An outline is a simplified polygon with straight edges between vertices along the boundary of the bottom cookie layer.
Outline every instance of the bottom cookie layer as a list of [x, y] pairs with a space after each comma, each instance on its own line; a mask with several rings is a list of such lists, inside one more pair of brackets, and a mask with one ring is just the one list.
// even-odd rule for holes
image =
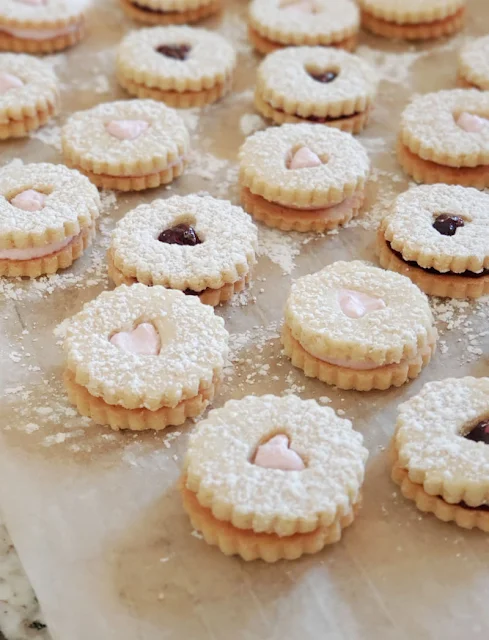
[[285, 231], [292, 230], [302, 232], [314, 231], [319, 233], [336, 228], [346, 223], [359, 213], [365, 196], [363, 192], [349, 198], [340, 204], [315, 210], [307, 210], [295, 209], [270, 202], [258, 195], [254, 194], [246, 187], [241, 187], [240, 196], [244, 209], [256, 219], [271, 227], [278, 228]]
[[[277, 50], [290, 46], [294, 46], [292, 43], [286, 44], [280, 43], [268, 39], [259, 34], [253, 27], [249, 26], [248, 31], [248, 36], [251, 43], [256, 50], [265, 55]], [[330, 47], [341, 48], [350, 51], [354, 51], [358, 42], [358, 36], [355, 34], [343, 40], [321, 45]], [[312, 46], [306, 42], [298, 43], [296, 46]]]
[[401, 492], [405, 498], [414, 501], [419, 510], [426, 513], [431, 513], [444, 522], [454, 522], [459, 526], [466, 529], [477, 528], [489, 533], [489, 510], [466, 507], [459, 504], [452, 504], [448, 503], [439, 496], [434, 496], [427, 493], [421, 485], [413, 483], [408, 476], [408, 471], [400, 466], [397, 460], [397, 453], [395, 453], [396, 460], [395, 460], [391, 476], [394, 482], [400, 486]]
[[220, 11], [221, 7], [221, 1], [215, 0], [197, 8], [180, 11], [162, 11], [152, 10], [129, 0], [120, 0], [120, 3], [126, 15], [135, 20], [146, 24], [159, 25], [186, 24], [196, 22], [201, 20]]
[[8, 120], [10, 121], [0, 123], [0, 140], [6, 140], [4, 139], [23, 137], [27, 136], [29, 132], [36, 130], [47, 123], [56, 113], [57, 109], [56, 105], [51, 105], [45, 110], [39, 111], [33, 116], [26, 117], [21, 120]]
[[342, 530], [351, 525], [356, 515], [357, 505], [354, 505], [350, 513], [340, 518], [328, 527], [321, 527], [309, 533], [298, 533], [291, 536], [280, 537], [276, 534], [256, 533], [251, 530], [238, 529], [228, 522], [217, 520], [213, 515], [211, 510], [201, 506], [197, 499], [196, 495], [185, 487], [185, 478], [182, 478], [180, 485], [184, 508], [190, 518], [191, 523], [194, 528], [202, 533], [205, 540], [209, 545], [216, 546], [227, 556], [238, 555], [246, 561], [261, 559], [270, 563], [283, 559], [294, 560], [305, 554], [312, 554], [321, 551], [325, 546], [340, 541]]
[[470, 298], [474, 299], [489, 294], [489, 275], [478, 277], [467, 277], [462, 274], [458, 275], [449, 273], [443, 274], [434, 274], [420, 267], [408, 264], [395, 254], [388, 244], [380, 230], [377, 237], [376, 251], [382, 268], [388, 269], [409, 277], [418, 287], [428, 295], [460, 299]]
[[489, 165], [481, 165], [474, 167], [460, 167], [460, 168], [441, 165], [431, 161], [425, 160], [413, 153], [400, 141], [397, 147], [397, 153], [399, 162], [405, 171], [414, 178], [415, 182], [428, 184], [445, 183], [445, 184], [466, 186], [481, 189], [489, 187]]
[[64, 50], [76, 44], [82, 40], [85, 35], [85, 25], [83, 21], [76, 28], [65, 34], [50, 38], [42, 39], [19, 38], [11, 35], [0, 29], [0, 51], [9, 51], [17, 53], [44, 54], [49, 54]]
[[39, 258], [24, 260], [18, 260], [0, 259], [0, 276], [36, 278], [43, 275], [55, 274], [59, 269], [65, 269], [71, 266], [75, 260], [81, 257], [85, 250], [91, 243], [95, 235], [95, 227], [93, 226], [83, 230], [66, 246], [59, 251]]
[[257, 109], [263, 116], [278, 124], [291, 123], [314, 123], [334, 127], [349, 133], [356, 134], [362, 131], [367, 124], [370, 116], [370, 108], [362, 112], [334, 119], [328, 119], [324, 121], [313, 117], [305, 118], [273, 108], [270, 104], [263, 100], [259, 94], [255, 93], [254, 103]]
[[65, 370], [64, 381], [69, 400], [77, 409], [81, 415], [91, 418], [96, 424], [109, 426], [114, 430], [122, 430], [126, 429], [138, 431], [149, 429], [162, 430], [169, 426], [177, 426], [182, 424], [189, 418], [195, 418], [202, 414], [214, 397], [218, 381], [194, 397], [183, 401], [175, 407], [163, 407], [155, 411], [151, 411], [147, 409], [127, 409], [118, 405], [110, 405], [101, 398], [92, 396], [86, 388], [76, 383], [74, 374], [69, 370]]
[[289, 328], [285, 323], [281, 338], [285, 353], [291, 360], [293, 365], [303, 370], [306, 376], [316, 378], [330, 385], [347, 390], [367, 391], [374, 390], [385, 390], [393, 386], [398, 387], [403, 385], [409, 380], [417, 377], [425, 366], [429, 363], [436, 348], [436, 337], [434, 337], [432, 343], [424, 349], [415, 357], [405, 361], [368, 370], [356, 370], [331, 364], [319, 359], [307, 352], [293, 336]]
[[465, 19], [465, 9], [461, 8], [456, 14], [443, 19], [425, 23], [405, 23], [401, 24], [384, 20], [376, 17], [366, 11], [362, 11], [361, 16], [362, 26], [373, 33], [387, 38], [411, 40], [422, 40], [438, 38], [444, 36], [450, 35], [458, 31], [463, 27]]
[[84, 175], [89, 178], [91, 182], [101, 189], [124, 191], [139, 191], [151, 188], [155, 188], [161, 185], [170, 183], [184, 172], [187, 162], [182, 160], [177, 164], [161, 171], [149, 174], [145, 176], [112, 176], [104, 174], [97, 174], [87, 170], [65, 159], [66, 163], [72, 168], [77, 170]]

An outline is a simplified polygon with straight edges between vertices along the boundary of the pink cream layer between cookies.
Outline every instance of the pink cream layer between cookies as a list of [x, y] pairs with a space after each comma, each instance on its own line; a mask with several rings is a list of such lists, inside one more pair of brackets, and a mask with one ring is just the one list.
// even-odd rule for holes
[[79, 29], [81, 25], [81, 24], [69, 25], [63, 28], [53, 29], [31, 29], [13, 28], [0, 25], [0, 32], [3, 32], [15, 38], [29, 40], [36, 40], [40, 41], [45, 40], [50, 40], [59, 37], [71, 34]]

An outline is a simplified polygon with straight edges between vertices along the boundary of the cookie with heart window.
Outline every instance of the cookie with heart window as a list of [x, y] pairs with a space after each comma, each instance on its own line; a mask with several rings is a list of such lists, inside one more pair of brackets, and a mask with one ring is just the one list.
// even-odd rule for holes
[[311, 47], [291, 47], [269, 54], [258, 68], [255, 95], [255, 104], [260, 113], [278, 124], [307, 122], [320, 123], [353, 133], [359, 133], [367, 123], [377, 90], [378, 78], [375, 71], [368, 62], [361, 58], [340, 49]]
[[265, 55], [288, 46], [320, 46], [337, 47], [351, 51], [356, 48], [360, 21], [358, 8], [353, 0], [252, 0], [249, 9], [249, 38], [253, 46], [261, 53]]
[[139, 22], [154, 25], [171, 25], [186, 24], [200, 21], [220, 11], [221, 7], [221, 0], [120, 0], [121, 7], [129, 17]]
[[349, 134], [332, 127], [320, 127], [313, 124], [287, 124], [255, 133], [246, 140], [239, 151], [241, 198], [244, 208], [257, 219], [270, 226], [286, 230], [323, 232], [337, 227], [347, 222], [360, 211], [364, 198], [364, 192], [370, 169], [370, 163], [365, 148]]
[[395, 435], [392, 444], [393, 469], [391, 478], [399, 485], [404, 496], [413, 501], [421, 511], [434, 514], [438, 518], [446, 522], [454, 522], [461, 527], [469, 529], [478, 528], [489, 533], [489, 378], [466, 377], [458, 379], [446, 379], [426, 384], [419, 394], [399, 406]]
[[96, 423], [109, 426], [115, 430], [124, 429], [140, 430], [149, 429], [161, 430], [170, 425], [178, 425], [201, 414], [214, 397], [227, 358], [228, 336], [223, 320], [214, 314], [212, 308], [202, 304], [194, 297], [159, 286], [148, 287], [139, 283], [130, 287], [123, 285], [110, 292], [104, 292], [96, 299], [86, 304], [80, 312], [70, 320], [64, 345], [67, 359], [64, 379], [70, 400], [82, 415], [92, 418]]
[[360, 261], [335, 262], [316, 273], [297, 279], [293, 285], [286, 304], [282, 341], [286, 355], [291, 358], [293, 365], [303, 370], [306, 375], [343, 389], [354, 389], [361, 391], [399, 386], [416, 377], [430, 361], [436, 346], [437, 334], [432, 313], [426, 295], [406, 277]]
[[426, 94], [417, 97], [407, 106], [402, 115], [398, 145], [398, 159], [404, 170], [418, 182], [431, 184], [435, 183], [456, 184], [483, 189], [489, 186], [489, 93], [473, 89], [455, 89]]
[[183, 504], [195, 529], [201, 531], [208, 544], [218, 546], [225, 555], [239, 555], [246, 561], [258, 559], [274, 562], [284, 558], [289, 560], [320, 551], [325, 546], [341, 539], [343, 529], [353, 522], [360, 503], [367, 451], [363, 446], [363, 437], [353, 430], [350, 420], [338, 417], [332, 409], [318, 405], [315, 400], [302, 400], [296, 396], [279, 397], [266, 395], [261, 397], [252, 396], [229, 401], [221, 408], [211, 411], [190, 436], [181, 485]]
[[234, 206], [229, 202], [208, 196], [189, 195], [184, 197], [178, 196], [141, 205], [127, 214], [119, 221], [113, 234], [108, 256], [109, 275], [116, 285], [139, 282], [149, 286], [158, 285], [183, 291], [188, 294], [198, 296], [203, 303], [215, 306], [230, 299], [234, 294], [243, 290], [250, 281], [258, 247], [257, 230], [251, 219], [240, 207]]
[[157, 27], [132, 31], [123, 39], [118, 48], [116, 66], [118, 83], [131, 94], [141, 98], [149, 98], [162, 101], [171, 106], [180, 108], [201, 107], [219, 100], [231, 89], [232, 79], [236, 64], [236, 54], [232, 45], [219, 34], [203, 29], [198, 29], [184, 26]]
[[137, 191], [169, 183], [182, 174], [187, 164], [190, 147], [189, 133], [183, 121], [177, 112], [156, 101], [148, 100], [131, 100], [99, 104], [91, 109], [73, 114], [62, 129], [62, 151], [66, 163], [86, 175], [97, 187], [125, 191]]
[[489, 196], [475, 189], [444, 185], [425, 185], [415, 187], [400, 195], [395, 201], [389, 214], [382, 220], [377, 237], [377, 252], [381, 266], [407, 276], [427, 294], [453, 298], [478, 298], [489, 293]]

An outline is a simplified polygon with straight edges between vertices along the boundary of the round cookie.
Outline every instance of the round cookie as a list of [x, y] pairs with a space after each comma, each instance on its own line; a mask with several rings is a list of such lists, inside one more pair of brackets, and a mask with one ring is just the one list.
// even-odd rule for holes
[[85, 36], [85, 21], [84, 14], [87, 4], [87, 0], [2, 0], [0, 7], [0, 51], [7, 51], [31, 53], [51, 53], [63, 50], [78, 43]]
[[255, 104], [260, 113], [278, 124], [307, 122], [322, 123], [352, 133], [358, 133], [365, 127], [377, 91], [378, 77], [371, 65], [361, 58], [340, 49], [311, 47], [290, 47], [273, 52], [258, 67]]
[[239, 400], [228, 401], [224, 407], [212, 411], [190, 436], [181, 486], [184, 506], [195, 529], [200, 530], [208, 543], [217, 546], [227, 555], [240, 555], [246, 562], [259, 558], [271, 563], [283, 558], [294, 559], [306, 553], [316, 553], [326, 545], [339, 541], [344, 528], [352, 523], [360, 501], [367, 451], [362, 445], [362, 436], [353, 430], [350, 421], [338, 417], [332, 409], [320, 406], [313, 400], [304, 400], [292, 395], [281, 398], [269, 394], [261, 397], [249, 396]]
[[382, 221], [377, 238], [377, 250], [381, 266], [407, 276], [427, 294], [453, 298], [477, 298], [489, 293], [489, 195], [474, 189], [440, 184], [417, 186], [400, 195], [396, 200], [391, 211]]
[[100, 199], [97, 189], [82, 175], [61, 165], [53, 165], [44, 163], [21, 165], [15, 162], [0, 169], [0, 276], [35, 278], [44, 274], [51, 274], [68, 267], [83, 254], [95, 233], [95, 222], [100, 210]]
[[459, 83], [466, 88], [477, 88], [483, 90], [489, 90], [489, 36], [485, 36], [471, 41], [464, 46], [459, 53], [458, 64], [458, 71]]
[[427, 297], [407, 278], [360, 261], [334, 263], [315, 273], [296, 280], [287, 301], [282, 339], [286, 355], [290, 357], [294, 366], [301, 368], [307, 376], [314, 377], [343, 389], [355, 389], [359, 391], [384, 390], [392, 386], [399, 386], [418, 376], [421, 370], [430, 360], [436, 346], [437, 334]]
[[175, 27], [156, 27], [130, 32], [119, 45], [116, 64], [118, 81], [128, 92], [141, 98], [150, 98], [163, 101], [171, 106], [184, 108], [199, 107], [219, 100], [231, 89], [232, 77], [236, 64], [236, 55], [232, 46], [221, 35], [205, 30], [182, 26]]
[[249, 38], [253, 46], [262, 54], [268, 54], [278, 49], [289, 46], [325, 46], [338, 47], [351, 51], [356, 47], [360, 21], [358, 8], [352, 0], [252, 0], [249, 9]]
[[474, 90], [455, 89], [426, 94], [415, 98], [402, 113], [398, 149], [398, 158], [405, 171], [418, 182], [456, 184], [482, 189], [489, 186], [489, 93]]
[[62, 148], [65, 162], [88, 176], [93, 183], [102, 188], [126, 191], [147, 189], [169, 183], [182, 174], [186, 165], [190, 148], [189, 134], [183, 121], [175, 111], [158, 102], [150, 100], [133, 100], [100, 104], [90, 109], [72, 115], [62, 130]]
[[362, 26], [377, 35], [389, 38], [412, 40], [423, 40], [437, 38], [450, 35], [460, 30], [465, 23], [466, 0], [411, 0], [407, 2], [403, 0], [359, 0], [361, 11]]
[[202, 304], [195, 298], [160, 286], [148, 287], [139, 283], [130, 287], [123, 285], [110, 292], [105, 292], [89, 303], [70, 321], [64, 346], [67, 358], [65, 381], [70, 401], [77, 406], [80, 413], [115, 429], [143, 430], [149, 428], [159, 430], [171, 425], [180, 425], [188, 418], [200, 415], [212, 400], [227, 358], [228, 335], [223, 320], [214, 314], [212, 308]]
[[155, 25], [167, 25], [193, 23], [201, 20], [220, 11], [221, 7], [221, 0], [120, 0], [121, 5], [126, 15], [135, 20], [143, 23]]
[[467, 378], [447, 379], [426, 384], [418, 394], [400, 406], [392, 450], [394, 461], [392, 478], [399, 485], [404, 496], [414, 501], [421, 511], [433, 513], [436, 517], [446, 522], [453, 521], [461, 527], [469, 529], [476, 528], [489, 532], [489, 446], [489, 389], [489, 378]]
[[240, 208], [209, 196], [190, 195], [185, 197], [177, 196], [141, 205], [126, 215], [118, 224], [113, 234], [108, 257], [110, 278], [118, 285], [138, 282], [181, 290], [188, 294], [198, 295], [201, 301], [214, 306], [230, 299], [233, 294], [243, 290], [250, 279], [253, 267], [256, 261], [257, 231], [248, 215]]
[[358, 213], [363, 202], [365, 185], [371, 168], [365, 149], [352, 136], [337, 129], [309, 124], [286, 124], [278, 128], [274, 127], [255, 133], [246, 140], [239, 152], [241, 197], [244, 208], [256, 218], [269, 226], [286, 230], [323, 232], [345, 223]]
[[25, 136], [31, 131], [39, 128], [59, 111], [59, 88], [56, 76], [49, 64], [27, 55], [5, 53], [0, 55], [0, 140]]

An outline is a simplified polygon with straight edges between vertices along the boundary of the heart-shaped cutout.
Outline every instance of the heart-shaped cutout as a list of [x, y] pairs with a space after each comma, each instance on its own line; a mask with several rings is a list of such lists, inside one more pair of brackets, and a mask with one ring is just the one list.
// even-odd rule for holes
[[22, 80], [16, 76], [6, 72], [2, 72], [0, 75], [0, 94], [3, 94], [10, 90], [14, 88], [21, 88], [24, 84]]
[[375, 297], [362, 292], [345, 289], [341, 289], [338, 293], [338, 298], [341, 310], [344, 314], [350, 318], [357, 319], [361, 318], [374, 311], [386, 308], [386, 305], [383, 299], [379, 297]]
[[39, 191], [32, 189], [28, 189], [16, 195], [10, 202], [15, 207], [22, 210], [32, 212], [40, 211], [44, 207], [47, 196]]
[[142, 355], [158, 355], [161, 348], [161, 342], [159, 334], [152, 323], [141, 323], [136, 328], [131, 331], [122, 331], [115, 334], [110, 338], [110, 342], [124, 351], [135, 354]]
[[306, 468], [302, 459], [294, 450], [290, 449], [288, 437], [282, 433], [274, 436], [266, 442], [258, 447], [254, 460], [254, 464], [265, 468], [276, 469], [287, 471], [295, 470], [300, 471]]
[[315, 154], [312, 150], [305, 146], [303, 146], [295, 152], [290, 160], [288, 168], [291, 170], [297, 169], [310, 168], [320, 166], [322, 162], [317, 154]]
[[106, 129], [109, 134], [120, 140], [135, 140], [145, 132], [149, 127], [148, 122], [141, 120], [112, 120], [106, 124]]
[[456, 122], [458, 126], [467, 132], [476, 133], [480, 132], [489, 122], [489, 120], [485, 118], [479, 116], [475, 114], [471, 114], [467, 112], [462, 112], [458, 118]]

